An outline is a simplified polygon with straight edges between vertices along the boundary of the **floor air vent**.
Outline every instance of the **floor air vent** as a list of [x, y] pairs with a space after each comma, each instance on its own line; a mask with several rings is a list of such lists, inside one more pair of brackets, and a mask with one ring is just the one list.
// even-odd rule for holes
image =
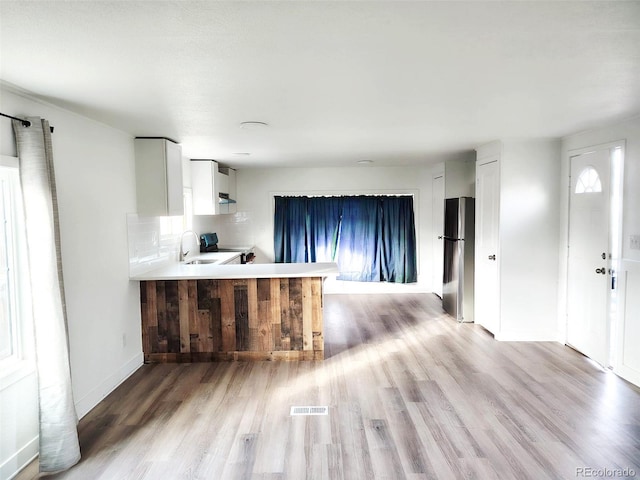
[[328, 406], [291, 406], [290, 416], [301, 416], [324, 415], [328, 415]]

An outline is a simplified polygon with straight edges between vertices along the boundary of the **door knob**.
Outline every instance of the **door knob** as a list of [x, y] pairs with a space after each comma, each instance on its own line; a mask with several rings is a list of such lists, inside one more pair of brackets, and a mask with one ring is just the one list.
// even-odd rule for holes
[[443, 239], [443, 236], [439, 236], [436, 238], [440, 239]]
[[496, 256], [494, 253], [493, 255], [489, 255], [488, 258], [490, 260], [496, 260]]
[[603, 268], [597, 268], [595, 271], [596, 273], [601, 274], [606, 274], [606, 270], [603, 266]]

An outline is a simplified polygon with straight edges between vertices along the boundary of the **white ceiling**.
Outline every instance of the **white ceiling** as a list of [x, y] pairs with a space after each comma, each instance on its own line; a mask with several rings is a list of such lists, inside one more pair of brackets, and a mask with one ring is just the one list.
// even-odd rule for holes
[[[309, 166], [354, 165], [357, 160], [370, 159], [377, 165], [426, 163], [443, 160], [498, 138], [558, 137], [636, 115], [640, 112], [640, 1], [568, 2], [341, 1], [227, 2], [165, 1], [0, 1], [0, 79], [56, 103], [138, 136], [165, 136], [178, 140], [189, 158], [214, 158], [237, 168], [268, 165]], [[258, 131], [238, 128], [241, 121], [266, 121], [270, 127]]]

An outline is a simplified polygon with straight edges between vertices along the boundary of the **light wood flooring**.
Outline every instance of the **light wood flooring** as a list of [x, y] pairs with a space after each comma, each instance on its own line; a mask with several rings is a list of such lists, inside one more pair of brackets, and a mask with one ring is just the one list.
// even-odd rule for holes
[[[145, 365], [80, 421], [79, 430], [83, 459], [74, 469], [48, 478], [71, 480], [273, 479], [364, 479], [534, 479], [609, 478], [625, 470], [640, 479], [640, 391], [572, 350], [557, 343], [497, 342], [481, 326], [458, 323], [442, 312], [438, 298], [429, 294], [400, 294], [396, 295], [326, 295], [325, 300], [326, 360], [317, 362], [277, 362]], [[329, 416], [290, 417], [291, 405], [328, 405]], [[16, 477], [20, 480], [37, 478], [36, 461]]]

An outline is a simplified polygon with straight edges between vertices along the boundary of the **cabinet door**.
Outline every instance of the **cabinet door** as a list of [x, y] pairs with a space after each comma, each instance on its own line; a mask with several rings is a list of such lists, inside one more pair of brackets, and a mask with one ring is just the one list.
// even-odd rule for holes
[[165, 140], [165, 144], [167, 181], [167, 212], [169, 216], [176, 216], [184, 214], [183, 190], [182, 167], [182, 158], [181, 147], [174, 143]]
[[495, 334], [500, 330], [499, 303], [499, 196], [499, 162], [496, 158], [477, 165], [476, 174], [476, 211], [475, 296], [474, 307], [475, 321], [491, 332]]
[[175, 215], [183, 215], [181, 151], [181, 146], [162, 138], [136, 138], [135, 143], [136, 180], [137, 211], [141, 215], [166, 216]]
[[193, 213], [196, 215], [213, 215], [219, 213], [216, 209], [218, 202], [218, 195], [214, 188], [217, 171], [217, 162], [210, 160], [191, 160], [192, 189], [193, 195]]

